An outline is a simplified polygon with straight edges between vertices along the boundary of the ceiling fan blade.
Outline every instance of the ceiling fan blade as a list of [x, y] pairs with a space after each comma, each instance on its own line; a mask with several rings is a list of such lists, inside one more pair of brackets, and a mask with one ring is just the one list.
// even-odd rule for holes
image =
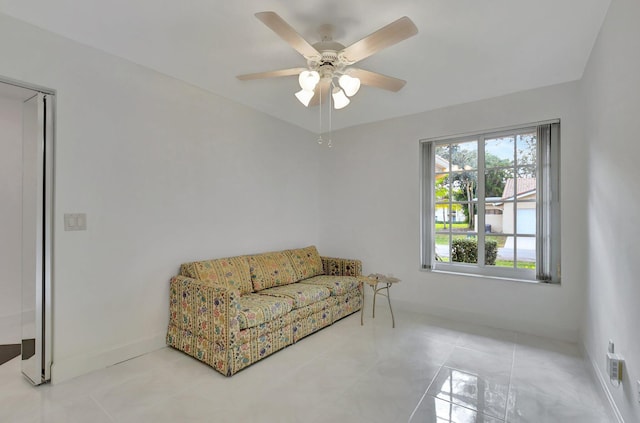
[[406, 81], [378, 73], [356, 68], [349, 68], [348, 73], [350, 76], [359, 78], [362, 84], [396, 92], [403, 88], [406, 83]]
[[364, 59], [385, 48], [400, 42], [418, 33], [418, 29], [409, 17], [405, 16], [393, 22], [351, 45], [345, 48], [341, 53], [350, 63], [354, 63]]
[[331, 85], [331, 78], [322, 78], [316, 86], [315, 90], [315, 94], [309, 103], [309, 107], [315, 106], [319, 105], [321, 100], [324, 104], [328, 100], [329, 92]]
[[307, 68], [291, 68], [279, 70], [262, 72], [249, 74], [239, 75], [236, 77], [240, 80], [250, 80], [257, 79], [278, 77], [299, 75], [303, 71], [307, 70]]
[[269, 11], [256, 13], [255, 16], [262, 22], [307, 59], [320, 56], [320, 53], [299, 34], [285, 21], [277, 14], [271, 11]]

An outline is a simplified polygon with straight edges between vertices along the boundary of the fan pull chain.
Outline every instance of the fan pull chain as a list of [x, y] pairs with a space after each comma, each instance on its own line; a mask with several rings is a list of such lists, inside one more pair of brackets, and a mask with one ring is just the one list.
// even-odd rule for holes
[[323, 141], [322, 136], [322, 90], [318, 88], [319, 98], [319, 135], [317, 141], [319, 145], [322, 145]]
[[328, 148], [331, 148], [332, 146], [332, 100], [330, 95], [329, 97], [329, 139], [327, 143]]

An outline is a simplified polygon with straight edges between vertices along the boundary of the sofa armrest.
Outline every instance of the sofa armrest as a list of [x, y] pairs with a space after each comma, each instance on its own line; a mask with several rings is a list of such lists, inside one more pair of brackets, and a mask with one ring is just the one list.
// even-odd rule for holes
[[323, 269], [325, 275], [340, 276], [362, 276], [362, 264], [360, 260], [338, 258], [326, 257], [321, 257]]
[[230, 344], [232, 344], [239, 329], [238, 310], [239, 306], [237, 300], [240, 296], [240, 292], [236, 289], [229, 288], [221, 284], [214, 284], [182, 276], [176, 276], [171, 279], [170, 286], [170, 323], [182, 330], [190, 331], [195, 336], [204, 338], [216, 345], [219, 349], [228, 351]]

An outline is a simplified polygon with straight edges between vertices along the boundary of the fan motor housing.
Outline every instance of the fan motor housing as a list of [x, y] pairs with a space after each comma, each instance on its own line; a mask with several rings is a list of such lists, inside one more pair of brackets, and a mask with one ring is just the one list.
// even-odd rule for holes
[[[326, 49], [318, 50], [320, 53], [320, 57], [314, 58], [308, 61], [308, 68], [317, 71], [321, 74], [321, 77], [331, 77], [335, 71], [341, 72], [345, 69], [343, 68], [348, 65], [339, 55], [340, 50]], [[315, 43], [314, 47], [320, 47], [319, 44], [328, 44], [326, 43], [336, 44], [336, 47], [342, 48], [341, 44], [332, 41], [330, 42]]]
[[326, 50], [321, 52], [321, 59], [323, 63], [331, 63], [335, 62], [338, 58], [338, 54], [337, 51], [330, 50]]

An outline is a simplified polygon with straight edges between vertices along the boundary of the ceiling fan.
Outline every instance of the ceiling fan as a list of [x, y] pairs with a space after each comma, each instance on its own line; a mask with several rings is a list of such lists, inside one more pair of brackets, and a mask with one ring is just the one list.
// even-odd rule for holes
[[[363, 69], [351, 67], [352, 65], [386, 48], [415, 35], [418, 31], [412, 20], [405, 16], [383, 27], [362, 39], [347, 47], [333, 40], [331, 24], [320, 26], [321, 41], [311, 45], [274, 11], [257, 12], [255, 16], [303, 56], [307, 62], [307, 66], [241, 75], [236, 77], [241, 80], [247, 80], [298, 75], [301, 90], [295, 94], [299, 101], [306, 106], [314, 106], [320, 104], [322, 98], [326, 98], [330, 89], [335, 109], [341, 109], [350, 103], [349, 98], [356, 94], [361, 84], [396, 92], [405, 85], [406, 81]], [[334, 83], [334, 78], [338, 80], [338, 85]]]

